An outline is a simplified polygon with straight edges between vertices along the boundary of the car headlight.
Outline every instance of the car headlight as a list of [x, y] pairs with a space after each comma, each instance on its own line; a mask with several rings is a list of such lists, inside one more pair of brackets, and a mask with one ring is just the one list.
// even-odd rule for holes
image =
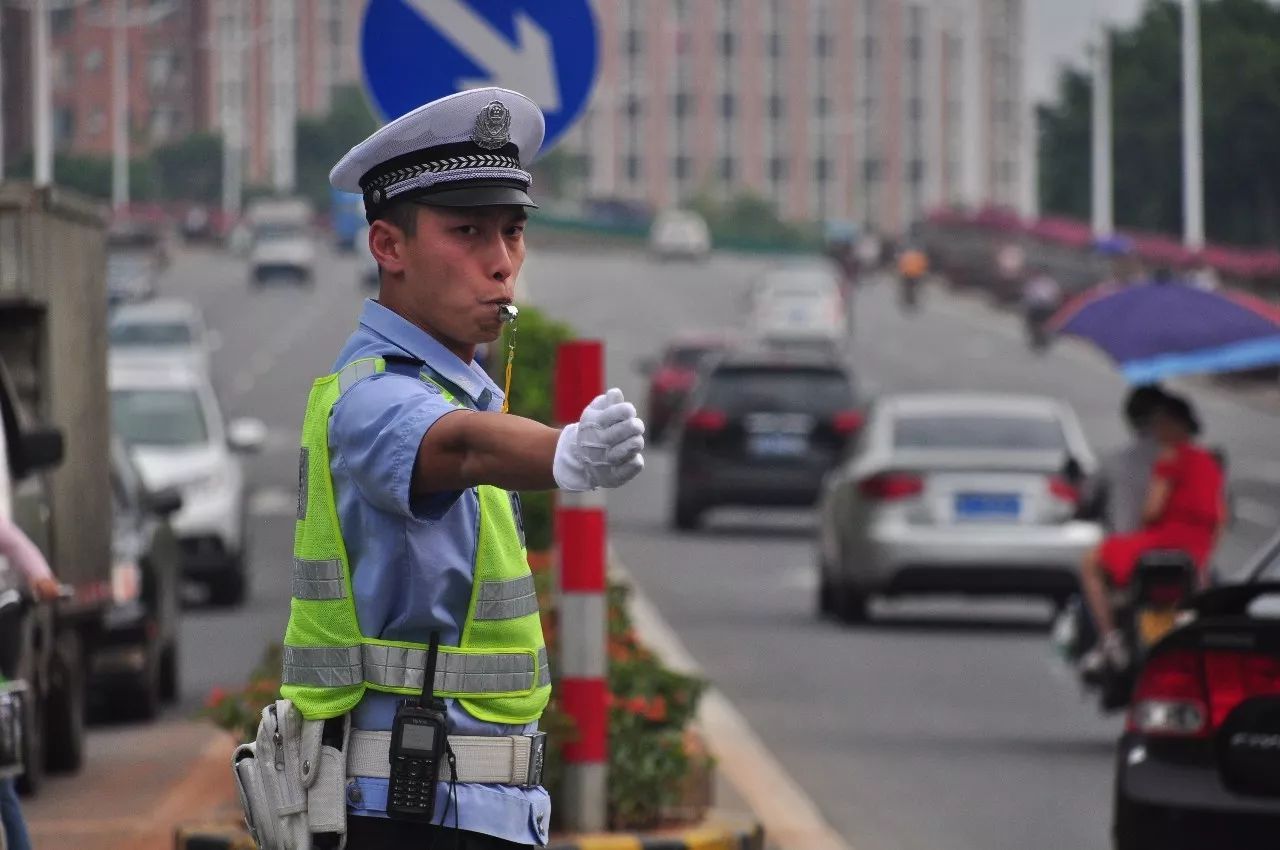
[[205, 493], [217, 491], [225, 488], [229, 483], [230, 477], [224, 469], [218, 469], [203, 474], [190, 479], [183, 485], [183, 489], [193, 493]]

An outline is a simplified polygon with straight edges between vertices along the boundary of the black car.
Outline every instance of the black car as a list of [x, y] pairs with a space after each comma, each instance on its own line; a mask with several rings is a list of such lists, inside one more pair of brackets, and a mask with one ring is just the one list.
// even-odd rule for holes
[[816, 502], [824, 476], [838, 463], [849, 440], [863, 424], [864, 414], [852, 376], [837, 360], [814, 352], [759, 351], [727, 354], [708, 363], [678, 423], [673, 524], [683, 530], [696, 529], [705, 511], [718, 506], [808, 506]]
[[148, 491], [125, 448], [117, 439], [110, 449], [113, 498], [113, 539], [112, 602], [104, 616], [101, 635], [88, 657], [92, 693], [105, 704], [139, 719], [149, 719], [157, 715], [162, 702], [175, 700], [178, 693], [178, 646], [182, 553], [166, 518], [182, 508], [181, 495], [175, 490]]
[[1147, 657], [1135, 683], [1125, 731], [1119, 742], [1115, 771], [1113, 827], [1116, 850], [1220, 847], [1224, 848], [1275, 847], [1280, 831], [1280, 537], [1278, 533], [1259, 551], [1245, 573], [1251, 580], [1204, 591], [1187, 603], [1186, 621], [1157, 644]]

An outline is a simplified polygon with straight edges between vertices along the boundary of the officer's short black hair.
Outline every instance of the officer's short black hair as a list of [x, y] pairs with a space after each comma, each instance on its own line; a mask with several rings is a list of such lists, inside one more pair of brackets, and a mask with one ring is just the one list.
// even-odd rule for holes
[[1124, 415], [1130, 426], [1136, 430], [1142, 430], [1146, 428], [1155, 412], [1169, 396], [1159, 385], [1143, 385], [1137, 387], [1130, 392], [1124, 404]]
[[378, 211], [377, 215], [370, 219], [370, 224], [377, 220], [382, 220], [398, 228], [408, 236], [416, 235], [418, 209], [419, 205], [409, 201], [402, 202], [391, 204]]

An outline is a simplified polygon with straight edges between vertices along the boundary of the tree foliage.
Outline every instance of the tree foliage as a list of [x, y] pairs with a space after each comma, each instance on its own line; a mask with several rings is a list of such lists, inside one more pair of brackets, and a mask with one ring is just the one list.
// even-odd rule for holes
[[[1205, 0], [1201, 14], [1206, 223], [1209, 240], [1242, 244], [1265, 244], [1280, 241], [1280, 121], [1280, 8], [1264, 0]], [[1134, 27], [1113, 33], [1112, 47], [1115, 201], [1116, 222], [1120, 226], [1176, 233], [1182, 230], [1181, 85], [1181, 3], [1176, 0], [1150, 0]], [[1090, 136], [1091, 80], [1082, 69], [1067, 69], [1061, 75], [1056, 102], [1040, 107], [1041, 200], [1046, 212], [1085, 218], [1090, 211]]]
[[349, 149], [372, 133], [379, 125], [359, 88], [354, 85], [334, 88], [329, 115], [318, 118], [302, 118], [297, 122], [296, 133], [297, 154], [296, 174], [299, 193], [307, 197], [318, 211], [329, 207], [329, 191], [328, 174], [334, 165]]

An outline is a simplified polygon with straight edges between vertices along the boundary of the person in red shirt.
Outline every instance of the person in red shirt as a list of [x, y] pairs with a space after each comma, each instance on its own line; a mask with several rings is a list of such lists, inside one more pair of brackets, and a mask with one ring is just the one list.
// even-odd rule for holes
[[1183, 551], [1193, 559], [1203, 583], [1211, 555], [1226, 517], [1223, 470], [1215, 455], [1195, 443], [1201, 427], [1192, 406], [1180, 396], [1170, 395], [1158, 405], [1151, 427], [1160, 448], [1143, 512], [1144, 528], [1132, 533], [1111, 535], [1086, 556], [1082, 565], [1082, 584], [1088, 605], [1098, 627], [1103, 658], [1119, 668], [1127, 663], [1108, 599], [1108, 587], [1124, 587], [1129, 583], [1140, 557], [1150, 550], [1167, 549]]

